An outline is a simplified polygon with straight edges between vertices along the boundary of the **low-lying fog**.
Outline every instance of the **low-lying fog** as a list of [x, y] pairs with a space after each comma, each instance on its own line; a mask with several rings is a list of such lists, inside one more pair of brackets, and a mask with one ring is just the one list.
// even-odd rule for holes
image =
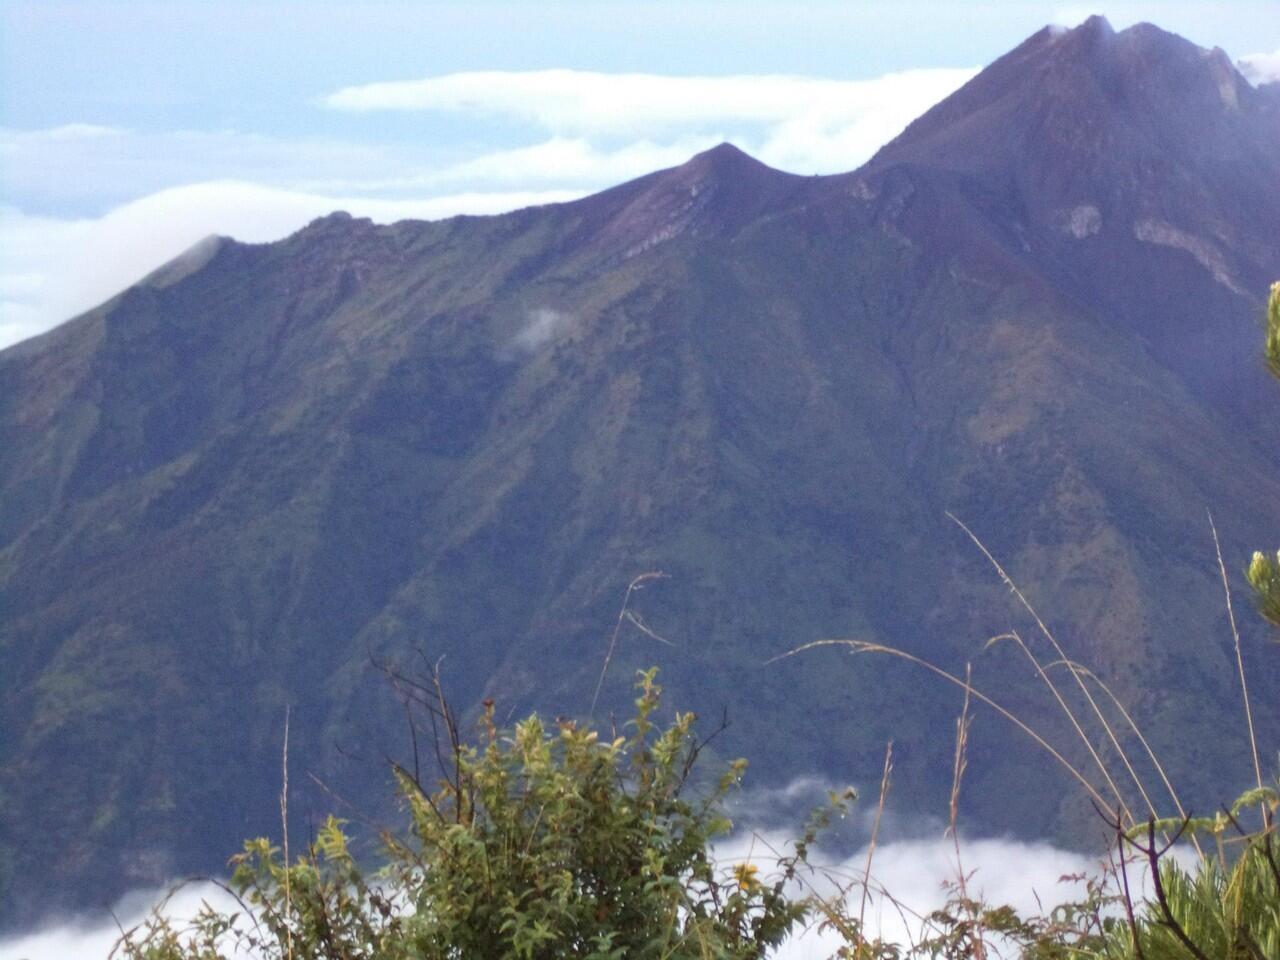
[[[1056, 849], [1046, 844], [990, 839], [962, 839], [961, 850], [970, 895], [1033, 912], [1083, 893], [1082, 884], [1063, 881], [1064, 875], [1097, 874], [1100, 865], [1095, 857]], [[920, 932], [918, 919], [944, 903], [948, 895], [946, 885], [956, 879], [955, 847], [950, 839], [931, 829], [932, 836], [892, 840], [877, 847], [872, 865], [872, 888], [890, 891], [897, 905], [878, 895], [870, 898], [866, 911], [868, 931], [905, 943]], [[137, 891], [119, 901], [111, 915], [68, 919], [44, 929], [0, 942], [0, 960], [103, 960], [121, 932], [141, 922], [165, 891]], [[727, 864], [746, 859], [758, 865], [761, 876], [767, 876], [778, 853], [788, 851], [790, 834], [768, 829], [760, 832], [743, 831], [717, 847], [718, 858]], [[229, 895], [212, 883], [193, 883], [182, 888], [170, 899], [166, 913], [175, 918], [190, 918], [205, 900], [226, 912], [238, 908]], [[839, 945], [835, 935], [810, 928], [774, 954], [780, 960], [825, 957]], [[865, 847], [844, 858], [818, 853], [816, 859], [821, 868], [845, 882], [863, 878], [868, 854]], [[855, 914], [859, 907], [862, 887], [856, 884], [850, 897]], [[816, 876], [807, 878], [830, 894], [833, 883]]]
[[[882, 819], [878, 843], [873, 856], [865, 917], [867, 934], [908, 944], [920, 938], [921, 919], [945, 903], [958, 876], [956, 846], [941, 820], [904, 822], [889, 806]], [[1026, 915], [1043, 913], [1056, 904], [1084, 896], [1083, 877], [1102, 874], [1101, 855], [1062, 850], [1045, 843], [965, 836], [961, 829], [960, 851], [969, 896], [994, 905], [1010, 905]], [[729, 812], [741, 829], [715, 847], [717, 859], [727, 868], [743, 860], [755, 864], [762, 879], [774, 872], [778, 857], [787, 854], [809, 811], [823, 805], [834, 785], [811, 776], [779, 789], [757, 789], [734, 796]], [[67, 918], [37, 931], [0, 941], [0, 960], [105, 960], [121, 932], [141, 923], [168, 890], [149, 890], [130, 893], [107, 915]], [[854, 916], [862, 909], [862, 879], [866, 876], [868, 847], [875, 819], [875, 788], [854, 804], [847, 821], [834, 823], [809, 858], [815, 868], [793, 892], [797, 895], [815, 891], [830, 897], [842, 885]], [[189, 883], [171, 896], [164, 912], [175, 920], [193, 917], [205, 901], [225, 913], [240, 909], [231, 896], [213, 882]], [[773, 955], [776, 960], [810, 960], [831, 955], [840, 943], [831, 931], [818, 931], [816, 921]], [[1137, 895], [1146, 887], [1137, 869], [1129, 874]]]

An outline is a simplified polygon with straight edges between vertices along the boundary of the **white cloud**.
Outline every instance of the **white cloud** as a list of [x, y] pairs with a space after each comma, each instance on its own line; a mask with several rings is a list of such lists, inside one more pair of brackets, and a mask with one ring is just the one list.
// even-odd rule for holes
[[1055, 9], [1048, 20], [1051, 25], [1060, 28], [1073, 28], [1080, 25], [1091, 16], [1098, 13], [1098, 9], [1082, 6], [1066, 6]]
[[461, 185], [491, 189], [516, 185], [548, 184], [571, 185], [578, 188], [610, 186], [660, 169], [685, 163], [689, 158], [726, 140], [723, 135], [681, 137], [668, 144], [642, 140], [615, 147], [600, 147], [583, 138], [554, 137], [533, 145], [489, 152], [455, 163], [425, 168], [405, 175], [376, 178], [305, 180], [298, 187], [309, 191], [378, 194], [428, 193]]
[[277, 189], [249, 183], [230, 181], [196, 184], [164, 190], [119, 207], [100, 218], [72, 220], [29, 216], [12, 209], [0, 209], [0, 348], [43, 331], [107, 299], [210, 234], [228, 235], [245, 242], [264, 242], [284, 237], [315, 218], [339, 209], [384, 223], [402, 219], [437, 219], [461, 213], [486, 214], [574, 198], [574, 190], [464, 193], [414, 200], [335, 196]]
[[487, 154], [445, 169], [436, 175], [439, 182], [482, 180], [490, 182], [566, 181], [618, 183], [663, 168], [679, 165], [694, 155], [723, 141], [723, 135], [698, 137], [684, 137], [663, 145], [644, 139], [615, 149], [600, 149], [584, 139], [556, 137], [535, 145]]
[[307, 179], [351, 177], [357, 171], [378, 170], [381, 176], [399, 175], [450, 159], [433, 150], [309, 137], [283, 138], [226, 130], [137, 131], [79, 123], [52, 128], [24, 130], [0, 127], [0, 153], [8, 202], [29, 209], [91, 211], [95, 214], [114, 205], [175, 185], [213, 180], [244, 180], [290, 188]]
[[[965, 870], [970, 873], [969, 890], [995, 904], [1008, 904], [1027, 912], [1039, 911], [1081, 893], [1081, 886], [1059, 882], [1063, 875], [1097, 872], [1095, 859], [1048, 846], [1000, 840], [967, 841], [962, 847]], [[889, 891], [905, 910], [903, 915], [881, 895], [871, 898], [867, 912], [867, 932], [903, 943], [920, 937], [919, 919], [948, 899], [944, 884], [956, 877], [952, 842], [939, 839], [889, 843], [878, 848], [873, 863], [873, 889]], [[16, 939], [0, 941], [0, 960], [62, 960], [73, 957], [85, 960], [104, 960], [119, 934], [114, 920], [105, 919], [68, 921]], [[784, 836], [753, 834], [740, 836], [717, 847], [716, 857], [724, 867], [746, 860], [759, 866], [762, 876], [768, 875], [778, 853], [789, 850]], [[177, 920], [192, 918], [204, 900], [223, 912], [238, 909], [230, 897], [213, 884], [193, 884], [180, 889], [164, 913]], [[832, 953], [841, 942], [830, 933], [811, 929], [772, 955], [777, 960], [803, 960]], [[125, 930], [142, 921], [164, 891], [139, 891], [122, 900], [113, 910]], [[866, 858], [865, 849], [844, 860], [819, 860], [826, 874], [844, 884], [863, 875]], [[837, 882], [820, 876], [806, 878], [824, 895], [831, 896]], [[849, 901], [856, 908], [860, 895], [860, 886]], [[802, 896], [809, 891], [797, 886], [792, 895]]]
[[[870, 891], [865, 915], [867, 935], [906, 945], [918, 941], [927, 933], [923, 919], [947, 902], [950, 892], [947, 885], [955, 882], [958, 875], [954, 846], [948, 838], [892, 842], [877, 848], [872, 863]], [[993, 905], [1011, 905], [1024, 915], [1032, 915], [1059, 903], [1078, 898], [1084, 893], [1083, 884], [1062, 882], [1063, 876], [1097, 874], [1100, 865], [1096, 858], [1043, 844], [991, 839], [962, 842], [961, 853], [969, 895]], [[847, 859], [821, 861], [826, 877], [815, 880], [824, 896], [833, 896], [838, 886], [847, 889], [847, 907], [856, 914], [860, 908], [867, 852], [864, 848]], [[832, 932], [810, 929], [784, 946], [776, 956], [777, 960], [796, 960], [833, 954], [841, 942]], [[769, 839], [769, 845], [776, 847], [777, 839]]]
[[104, 138], [119, 136], [126, 132], [119, 128], [83, 123], [72, 123], [49, 129], [42, 133], [50, 139], [57, 140], [100, 140]]
[[[1025, 842], [999, 838], [961, 839], [960, 854], [968, 895], [991, 906], [1009, 905], [1025, 917], [1044, 915], [1056, 905], [1083, 899], [1086, 893], [1084, 878], [1093, 877], [1114, 884], [1101, 857], [1064, 850], [1042, 842]], [[867, 935], [905, 946], [938, 932], [927, 925], [924, 918], [950, 900], [959, 872], [953, 840], [936, 835], [932, 837], [883, 843], [876, 848], [872, 861], [864, 930]], [[866, 847], [845, 858], [826, 857], [820, 849], [810, 855], [810, 862], [817, 870], [792, 890], [793, 896], [813, 892], [830, 899], [844, 893], [846, 909], [856, 916], [860, 909], [867, 859]], [[776, 832], [738, 835], [715, 850], [721, 865], [748, 861], [757, 865], [763, 878], [767, 876], [781, 854], [791, 853], [787, 836]], [[772, 955], [775, 960], [806, 960], [833, 955], [842, 942], [835, 933], [811, 927]], [[1136, 904], [1151, 895], [1149, 875], [1141, 865], [1130, 865], [1127, 878]], [[1181, 846], [1170, 853], [1184, 869], [1194, 869], [1195, 854]]]
[[[1010, 905], [1024, 916], [1042, 915], [1057, 904], [1081, 899], [1086, 892], [1081, 877], [1099, 877], [1105, 870], [1100, 857], [1059, 849], [1046, 843], [989, 838], [962, 840], [960, 847], [968, 894], [992, 906]], [[919, 941], [928, 931], [922, 918], [946, 903], [958, 874], [954, 842], [933, 832], [931, 837], [881, 843], [874, 852], [865, 918], [865, 933], [904, 945]], [[73, 918], [23, 936], [0, 941], [0, 960], [104, 960], [120, 930], [111, 918]], [[827, 856], [820, 847], [809, 855], [815, 870], [790, 887], [792, 897], [815, 893], [831, 899], [843, 891], [848, 911], [858, 914], [867, 860], [866, 847], [846, 857]], [[789, 834], [772, 829], [765, 832], [744, 831], [715, 846], [715, 859], [725, 870], [742, 861], [756, 865], [763, 879], [776, 869], [778, 858], [791, 853]], [[239, 906], [214, 883], [192, 883], [178, 889], [163, 912], [178, 922], [193, 917], [205, 900], [221, 912], [235, 911]], [[832, 955], [842, 942], [830, 931], [816, 930], [816, 924], [770, 955], [775, 960], [799, 960]], [[135, 891], [121, 900], [111, 911], [126, 930], [143, 921], [167, 890]], [[1140, 865], [1133, 865], [1128, 877], [1136, 902], [1150, 894], [1149, 878]], [[1185, 869], [1194, 868], [1194, 853], [1180, 847], [1172, 854]], [[797, 799], [810, 794], [822, 781], [803, 781], [792, 791]]]
[[[794, 76], [707, 77], [593, 73], [567, 70], [454, 74], [407, 83], [376, 84], [335, 92], [326, 102], [359, 111], [403, 107], [459, 114], [473, 131], [468, 149], [461, 137], [424, 143], [264, 135], [232, 130], [133, 130], [82, 123], [32, 130], [0, 128], [0, 154], [7, 202], [29, 212], [96, 216], [116, 205], [175, 186], [217, 180], [237, 180], [308, 193], [347, 193], [388, 196], [459, 191], [484, 192], [554, 183], [579, 189], [607, 185], [681, 162], [722, 140], [731, 140], [771, 164], [800, 173], [841, 172], [854, 168], [914, 118], [969, 78], [975, 70], [911, 70], [857, 82]], [[518, 124], [523, 120], [550, 134], [532, 143], [519, 143]]]
[[[114, 917], [80, 918], [50, 925], [38, 931], [17, 937], [0, 940], [0, 960], [106, 960], [122, 929], [128, 930], [146, 919], [152, 908], [168, 891], [136, 891], [124, 898], [111, 910]], [[179, 923], [191, 920], [206, 902], [216, 910], [230, 912], [238, 908], [233, 898], [213, 883], [192, 883], [179, 888], [168, 903], [165, 913]]]
[[1238, 62], [1238, 66], [1243, 75], [1256, 87], [1267, 83], [1280, 82], [1280, 48], [1270, 53], [1258, 53], [1242, 56]]
[[957, 88], [977, 71], [964, 69], [922, 69], [889, 74], [870, 80], [836, 80], [790, 75], [676, 76], [649, 74], [613, 74], [557, 69], [520, 72], [489, 71], [457, 73], [410, 81], [393, 81], [343, 88], [322, 100], [330, 108], [352, 111], [397, 110], [433, 111], [507, 117], [532, 123], [553, 133], [633, 136], [712, 126], [719, 128], [739, 124], [778, 125], [813, 115], [838, 124], [853, 123], [870, 111], [911, 112], [922, 98], [932, 103]]
[[511, 344], [513, 349], [520, 352], [531, 353], [550, 341], [562, 330], [572, 322], [572, 316], [551, 308], [539, 308], [528, 312], [525, 324], [513, 338]]
[[[670, 165], [683, 146], [733, 138], [772, 166], [800, 173], [837, 173], [855, 168], [918, 116], [976, 74], [972, 69], [929, 69], [893, 73], [869, 80], [834, 80], [797, 76], [666, 76], [646, 74], [608, 74], [566, 70], [460, 73], [414, 81], [379, 83], [343, 89], [324, 99], [328, 106], [349, 111], [410, 110], [462, 113], [526, 121], [555, 135], [538, 146], [488, 155], [455, 167], [450, 176], [548, 176], [558, 170], [578, 169], [584, 177], [611, 171], [632, 175], [647, 164]], [[610, 151], [592, 146], [590, 140], [633, 138], [624, 148]], [[676, 140], [657, 147], [652, 138], [679, 135]]]

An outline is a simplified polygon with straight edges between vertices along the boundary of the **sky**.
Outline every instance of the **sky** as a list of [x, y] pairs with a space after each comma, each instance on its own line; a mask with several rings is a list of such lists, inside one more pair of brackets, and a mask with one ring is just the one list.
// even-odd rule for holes
[[1072, 25], [1099, 11], [1118, 29], [1146, 19], [1245, 62], [1255, 83], [1280, 74], [1280, 4], [1275, 0], [1136, 0], [1087, 6], [1037, 0], [849, 2], [756, 2], [608, 0], [329, 3], [324, 0], [0, 0], [0, 348], [91, 308], [212, 232], [256, 243], [285, 236], [315, 217], [339, 208], [380, 221], [500, 211], [573, 198], [683, 160], [726, 139], [775, 167], [804, 174], [853, 170], [917, 115], [964, 83], [979, 69], [1048, 23]]

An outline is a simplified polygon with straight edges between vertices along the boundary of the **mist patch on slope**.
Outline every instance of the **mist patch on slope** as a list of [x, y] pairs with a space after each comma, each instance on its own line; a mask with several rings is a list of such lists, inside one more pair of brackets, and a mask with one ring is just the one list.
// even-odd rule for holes
[[546, 307], [528, 310], [523, 324], [509, 342], [504, 352], [510, 358], [531, 354], [553, 340], [573, 322], [572, 314]]

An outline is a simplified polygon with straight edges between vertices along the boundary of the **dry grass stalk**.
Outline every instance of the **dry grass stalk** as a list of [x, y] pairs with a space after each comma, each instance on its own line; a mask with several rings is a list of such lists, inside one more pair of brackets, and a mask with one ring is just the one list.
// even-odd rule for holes
[[[959, 791], [963, 776], [967, 766], [967, 757], [966, 753], [968, 734], [972, 719], [969, 714], [970, 699], [972, 690], [971, 677], [971, 664], [966, 664], [964, 687], [964, 697], [961, 714], [956, 721], [956, 733], [953, 763], [953, 775], [949, 801], [949, 822], [948, 831], [954, 839], [957, 835]], [[957, 840], [957, 857], [959, 852]]]
[[[1052, 646], [1059, 659], [1066, 660], [1070, 659], [1038, 613], [1017, 585], [974, 532], [953, 514], [947, 512], [947, 516], [963, 530], [993, 566], [999, 576], [1034, 620], [1041, 633]], [[1081, 679], [1073, 673], [1077, 685], [1119, 755], [1124, 756], [1124, 751], [1095, 699]], [[1124, 801], [1101, 760], [1094, 749], [1091, 742], [1064, 703], [1062, 708], [1067, 711], [1073, 725], [1099, 767], [1112, 790], [1122, 805]]]
[[636, 576], [629, 584], [613, 630], [592, 699], [588, 715], [593, 717], [607, 672], [615, 651], [623, 623], [630, 621], [648, 635], [665, 643], [670, 643], [654, 634], [640, 619], [629, 613], [628, 606], [633, 593], [647, 582], [665, 578], [666, 574], [660, 571], [649, 571]]
[[[286, 705], [282, 753], [282, 787], [279, 799], [282, 824], [282, 837], [283, 859], [285, 868], [284, 875], [285, 912], [287, 917], [291, 917], [290, 853], [289, 853], [288, 802], [289, 777], [288, 768], [289, 726], [290, 708]], [[288, 960], [293, 959], [292, 929], [291, 924], [286, 926], [286, 944]]]
[[[820, 875], [837, 890], [835, 895], [824, 894], [799, 871], [792, 877], [811, 898], [821, 919], [805, 929], [824, 923], [845, 937], [847, 942], [856, 944], [853, 960], [867, 955], [868, 944], [862, 934], [861, 919], [857, 927], [851, 926], [843, 908], [853, 887], [860, 886], [893, 907], [909, 940], [909, 948], [914, 951], [919, 944], [912, 933], [913, 925], [922, 928], [928, 923], [928, 918], [900, 900], [882, 884], [869, 875], [858, 876], [829, 866], [817, 867], [810, 865], [811, 871]], [[772, 854], [775, 863], [782, 864], [789, 860], [763, 836], [753, 833], [753, 846], [757, 841]]]
[[[1248, 732], [1257, 786], [1260, 791], [1263, 787], [1263, 781], [1247, 683], [1242, 657], [1240, 637], [1234, 615], [1228, 579], [1222, 556], [1218, 534], [1211, 512], [1207, 512], [1215, 548], [1217, 562], [1223, 586], [1241, 687]], [[1264, 825], [1269, 827], [1270, 822], [1269, 812], [1264, 802], [1262, 809]]]
[[842, 638], [816, 640], [799, 646], [767, 661], [766, 665], [816, 648], [828, 646], [844, 646], [856, 653], [881, 653], [910, 662], [927, 670], [961, 688], [968, 690], [972, 697], [984, 703], [1017, 727], [1061, 765], [1085, 790], [1090, 797], [1103, 809], [1107, 809], [1107, 802], [1089, 780], [1060, 752], [1035, 730], [1005, 707], [964, 680], [924, 659], [897, 648], [869, 641]]
[[964, 684], [964, 697], [961, 714], [956, 721], [956, 732], [952, 782], [949, 800], [949, 819], [948, 832], [952, 839], [956, 856], [957, 888], [963, 901], [968, 907], [976, 938], [974, 960], [985, 960], [987, 952], [981, 924], [977, 909], [969, 895], [958, 833], [959, 803], [960, 788], [967, 765], [967, 741], [972, 718], [969, 711], [972, 688], [971, 677], [971, 664], [967, 663]]
[[[1176, 809], [1181, 820], [1186, 821], [1189, 817], [1160, 760], [1136, 721], [1110, 687], [1099, 676], [1086, 666], [1070, 661], [1056, 661], [1045, 666], [1047, 670], [1061, 665], [1091, 680], [1106, 694], [1110, 701], [1122, 716], [1142, 746], [1158, 774]], [[1197, 836], [1192, 832], [1189, 838], [1202, 860], [1205, 855]], [[1154, 817], [1156, 812], [1148, 799], [1148, 806]], [[1135, 775], [1135, 780], [1142, 790], [1142, 785]], [[1147, 794], [1143, 789], [1144, 800]]]
[[[1116, 799], [1124, 815], [1132, 823], [1134, 819], [1121, 793], [1110, 774], [1105, 763], [1097, 752], [1076, 716], [1038, 659], [1015, 630], [987, 640], [986, 648], [1005, 640], [1012, 640], [1031, 662], [1037, 674], [1048, 688], [1062, 711], [1068, 718], [1076, 734], [1085, 745], [1088, 752]], [[1099, 716], [1109, 736], [1145, 799], [1146, 794], [1115, 735], [1099, 711]]]
[[871, 880], [872, 865], [880, 828], [888, 794], [893, 763], [893, 740], [887, 742], [879, 793], [879, 798], [865, 865], [858, 925], [859, 931], [864, 929], [865, 912]]

